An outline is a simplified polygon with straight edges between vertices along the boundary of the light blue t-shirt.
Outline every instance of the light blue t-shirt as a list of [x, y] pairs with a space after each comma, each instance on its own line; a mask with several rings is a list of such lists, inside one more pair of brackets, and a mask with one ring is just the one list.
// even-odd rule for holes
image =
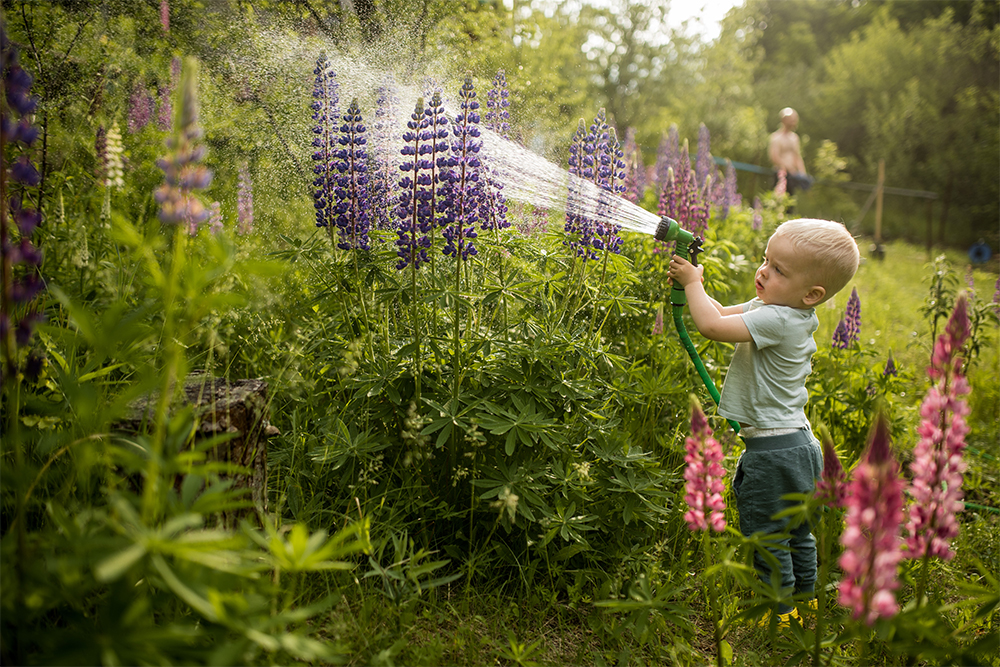
[[809, 423], [804, 410], [809, 395], [804, 383], [811, 370], [811, 358], [817, 348], [812, 335], [818, 327], [818, 319], [813, 309], [801, 309], [767, 304], [756, 298], [743, 305], [742, 318], [750, 333], [752, 342], [738, 343], [724, 382], [718, 413], [724, 417], [758, 428], [809, 428]]

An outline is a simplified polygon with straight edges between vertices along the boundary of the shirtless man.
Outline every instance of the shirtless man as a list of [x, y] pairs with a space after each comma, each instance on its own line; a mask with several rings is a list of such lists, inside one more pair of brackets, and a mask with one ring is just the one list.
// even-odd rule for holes
[[778, 113], [782, 127], [770, 135], [768, 153], [776, 171], [784, 170], [786, 174], [788, 194], [793, 194], [795, 189], [807, 189], [811, 183], [811, 179], [807, 176], [805, 166], [801, 155], [799, 138], [795, 131], [799, 120], [797, 112], [791, 108], [785, 108]]

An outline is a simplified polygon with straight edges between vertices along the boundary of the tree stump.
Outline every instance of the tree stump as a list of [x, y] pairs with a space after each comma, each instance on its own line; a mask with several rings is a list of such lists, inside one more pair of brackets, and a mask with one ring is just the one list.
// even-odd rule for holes
[[[229, 381], [202, 373], [193, 373], [186, 378], [183, 390], [183, 404], [192, 407], [198, 420], [196, 440], [214, 437], [223, 433], [235, 433], [234, 437], [213, 447], [208, 453], [209, 459], [249, 469], [250, 474], [232, 475], [235, 489], [249, 489], [252, 508], [222, 512], [222, 521], [227, 526], [234, 526], [239, 519], [267, 511], [266, 479], [267, 438], [280, 434], [277, 428], [269, 424], [267, 416], [269, 406], [267, 382], [259, 379], [248, 379]], [[158, 398], [155, 393], [133, 402], [130, 416], [117, 425], [122, 430], [135, 433], [148, 431]]]

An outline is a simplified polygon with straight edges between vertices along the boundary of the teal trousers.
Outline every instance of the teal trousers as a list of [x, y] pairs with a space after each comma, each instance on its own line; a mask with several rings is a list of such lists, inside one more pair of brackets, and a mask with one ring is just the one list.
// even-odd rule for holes
[[[789, 518], [775, 519], [775, 515], [798, 503], [781, 499], [784, 495], [794, 493], [812, 494], [822, 469], [822, 454], [819, 444], [807, 427], [789, 434], [745, 439], [745, 450], [738, 462], [732, 486], [735, 494], [741, 532], [747, 537], [757, 533], [785, 535], [774, 543], [788, 548], [768, 548], [780, 565], [781, 589], [798, 593], [807, 593], [814, 590], [817, 572], [816, 541], [807, 522], [789, 529]], [[771, 582], [771, 567], [760, 554], [755, 553], [754, 562], [759, 578], [766, 583]], [[792, 606], [780, 605], [779, 613], [790, 611]]]

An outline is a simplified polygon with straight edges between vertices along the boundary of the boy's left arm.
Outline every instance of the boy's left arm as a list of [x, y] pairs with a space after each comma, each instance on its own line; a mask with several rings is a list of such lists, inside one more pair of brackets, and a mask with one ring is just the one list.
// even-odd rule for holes
[[[744, 322], [741, 314], [732, 312], [732, 307], [720, 309], [705, 291], [701, 279], [702, 267], [696, 267], [682, 258], [675, 256], [671, 258], [669, 276], [684, 286], [690, 313], [700, 333], [711, 340], [734, 343], [747, 342], [752, 340], [749, 330]], [[724, 310], [732, 314], [723, 314]]]

